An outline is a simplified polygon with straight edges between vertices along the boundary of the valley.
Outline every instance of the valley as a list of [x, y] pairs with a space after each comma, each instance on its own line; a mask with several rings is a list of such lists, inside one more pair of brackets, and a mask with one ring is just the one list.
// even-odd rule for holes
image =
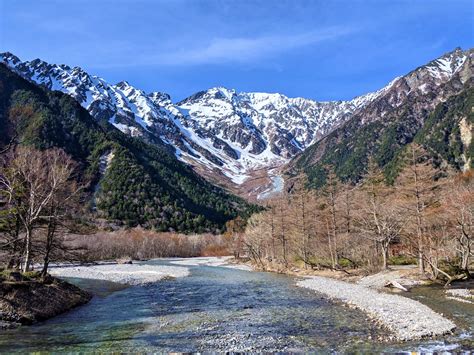
[[266, 1], [68, 0], [0, 0], [0, 353], [325, 353], [471, 353], [474, 349], [474, 39], [472, 4], [465, 0], [426, 3], [422, 1]]
[[[315, 143], [303, 157], [313, 153], [314, 149], [346, 126], [351, 125], [353, 120], [362, 120], [356, 124], [361, 128], [376, 123], [378, 117], [384, 117], [398, 111], [418, 97], [431, 99], [426, 109], [432, 109], [435, 102], [440, 102], [457, 92], [458, 88], [442, 89], [446, 83], [456, 80], [462, 84], [472, 77], [472, 50], [464, 51], [456, 49], [402, 77], [396, 78], [382, 89], [347, 101], [319, 102], [302, 98], [289, 98], [280, 94], [258, 93], [239, 93], [231, 89], [218, 87], [199, 92], [178, 103], [173, 103], [169, 95], [162, 92], [146, 93], [125, 81], [112, 85], [99, 77], [89, 74], [80, 68], [46, 63], [40, 59], [24, 62], [11, 53], [3, 53], [0, 58], [9, 68], [29, 80], [49, 90], [58, 90], [72, 96], [98, 120], [105, 120], [126, 134], [169, 146], [178, 159], [193, 167], [198, 173], [213, 182], [254, 201], [260, 192], [249, 187], [257, 177], [263, 190], [270, 188], [271, 178], [262, 172], [273, 167], [281, 169], [293, 158]], [[433, 100], [431, 96], [440, 92], [440, 97]]]

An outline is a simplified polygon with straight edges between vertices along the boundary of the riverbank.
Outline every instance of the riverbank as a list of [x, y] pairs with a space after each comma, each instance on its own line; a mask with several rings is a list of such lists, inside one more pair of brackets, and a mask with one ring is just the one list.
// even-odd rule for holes
[[185, 267], [158, 265], [130, 264], [117, 264], [105, 263], [103, 264], [85, 266], [63, 265], [50, 268], [50, 274], [58, 277], [75, 278], [92, 279], [109, 281], [127, 285], [142, 285], [156, 282], [168, 278], [174, 278], [185, 277], [189, 275], [189, 269]]
[[190, 266], [197, 266], [201, 265], [206, 266], [222, 267], [242, 270], [245, 271], [253, 271], [253, 268], [249, 265], [241, 264], [235, 262], [235, 258], [232, 256], [226, 256], [222, 257], [201, 257], [187, 258], [180, 260], [170, 262], [175, 265]]
[[19, 273], [15, 273], [15, 279], [4, 279], [0, 284], [0, 328], [10, 328], [22, 325], [27, 325], [51, 318], [88, 302], [92, 297], [89, 293], [67, 282], [52, 277], [48, 277], [44, 280], [39, 278], [24, 277]]
[[[452, 321], [416, 300], [394, 294], [399, 292], [404, 293], [400, 288], [393, 288], [393, 286], [409, 289], [417, 286], [429, 284], [429, 280], [421, 278], [415, 266], [396, 266], [391, 269], [370, 275], [365, 275], [359, 271], [352, 271], [348, 273], [341, 271], [300, 269], [282, 270], [273, 268], [269, 266], [266, 271], [289, 274], [303, 279], [297, 282], [297, 286], [313, 290], [331, 299], [361, 310], [381, 326], [388, 329], [393, 334], [393, 338], [402, 341], [439, 336], [450, 333], [457, 327]], [[454, 293], [445, 293], [451, 297], [458, 296], [458, 300], [470, 302], [465, 291], [463, 300], [454, 290]], [[245, 263], [246, 267], [251, 264]]]
[[384, 293], [368, 288], [364, 286], [336, 280], [321, 277], [313, 276], [297, 282], [297, 286], [308, 288], [324, 295], [333, 300], [341, 301], [346, 304], [357, 308], [365, 312], [373, 319], [391, 331], [398, 340], [404, 341], [442, 335], [452, 332], [456, 327], [454, 323], [419, 302], [401, 296]]
[[[392, 270], [364, 277], [354, 274], [342, 276], [338, 273], [324, 271], [324, 277], [304, 275], [305, 279], [297, 282], [297, 286], [308, 288], [320, 293], [330, 299], [340, 301], [352, 307], [358, 308], [366, 313], [380, 325], [390, 330], [393, 335], [393, 339], [404, 340], [409, 340], [446, 334], [454, 330], [456, 324], [415, 300], [379, 291], [391, 280], [404, 285], [417, 286], [420, 282], [409, 276], [411, 271], [408, 267], [400, 270]], [[237, 264], [232, 257], [199, 257], [174, 260], [170, 260], [168, 265], [163, 265], [150, 263], [144, 264], [129, 264], [105, 263], [88, 266], [63, 265], [52, 267], [50, 271], [52, 275], [63, 277], [103, 280], [129, 285], [141, 285], [154, 283], [167, 278], [180, 278], [190, 276], [189, 268], [196, 266], [208, 266], [230, 268], [251, 271], [250, 264]], [[303, 277], [298, 270], [291, 270], [296, 276]], [[347, 280], [336, 280], [330, 276], [337, 276]], [[302, 273], [310, 273], [307, 269]]]
[[168, 278], [177, 278], [189, 276], [189, 268], [186, 266], [211, 266], [232, 268], [249, 271], [253, 270], [250, 266], [233, 263], [231, 263], [233, 257], [197, 257], [193, 258], [184, 258], [170, 263], [178, 266], [163, 265], [145, 265], [140, 263], [124, 264], [105, 262], [101, 262], [94, 265], [58, 265], [50, 267], [50, 274], [58, 277], [62, 277], [92, 279], [109, 281], [127, 285], [140, 285], [152, 283]]

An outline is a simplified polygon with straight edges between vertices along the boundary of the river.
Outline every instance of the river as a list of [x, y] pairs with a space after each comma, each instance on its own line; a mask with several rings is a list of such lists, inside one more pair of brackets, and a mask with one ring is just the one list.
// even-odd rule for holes
[[[38, 324], [0, 332], [0, 351], [4, 353], [41, 351], [56, 352], [128, 352], [132, 351], [163, 352], [232, 351], [278, 351], [289, 352], [314, 351], [326, 353], [368, 351], [394, 351], [467, 349], [472, 343], [465, 341], [465, 331], [437, 341], [432, 340], [398, 344], [375, 341], [388, 334], [373, 324], [359, 311], [329, 302], [311, 290], [295, 287], [295, 277], [268, 273], [199, 265], [190, 267], [191, 273], [189, 277], [163, 281], [145, 286], [126, 287], [107, 282], [75, 279], [71, 281], [92, 292], [95, 296], [90, 303], [58, 317]], [[168, 264], [171, 259], [150, 261], [146, 263]], [[424, 298], [422, 293], [415, 293], [413, 297]]]
[[271, 175], [275, 173], [272, 169], [270, 172], [269, 170], [269, 176], [271, 181], [271, 185], [264, 191], [257, 196], [257, 200], [262, 200], [267, 199], [282, 192], [284, 187], [284, 180], [282, 176], [278, 175]]

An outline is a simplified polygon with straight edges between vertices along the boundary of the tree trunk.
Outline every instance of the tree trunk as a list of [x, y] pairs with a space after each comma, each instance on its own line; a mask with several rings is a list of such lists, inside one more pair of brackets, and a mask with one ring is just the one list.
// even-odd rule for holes
[[465, 252], [462, 256], [461, 265], [461, 270], [465, 273], [468, 278], [471, 278], [471, 275], [469, 269], [469, 257], [470, 251], [468, 250], [466, 254]]
[[276, 239], [275, 233], [274, 216], [274, 212], [272, 208], [271, 213], [271, 241], [272, 249], [271, 254], [272, 252], [271, 260], [272, 262], [277, 259], [276, 256], [276, 252], [275, 237]]
[[[43, 268], [41, 273], [42, 277], [45, 277], [47, 273], [50, 260], [50, 256], [53, 246], [55, 236], [56, 228], [56, 224], [53, 218], [50, 218], [48, 225], [47, 231], [47, 235], [45, 249]], [[51, 214], [53, 214], [53, 211], [51, 211]]]
[[283, 255], [283, 259], [285, 267], [286, 268], [288, 268], [287, 251], [287, 244], [285, 224], [284, 217], [283, 203], [281, 200], [280, 208], [281, 228], [282, 251]]
[[330, 255], [331, 259], [332, 269], [335, 269], [336, 264], [335, 261], [333, 250], [332, 248], [331, 233], [328, 220], [326, 218], [327, 233], [328, 239], [328, 243]]
[[336, 211], [335, 202], [335, 197], [334, 193], [331, 193], [331, 207], [332, 227], [333, 238], [334, 250], [334, 267], [339, 264], [338, 263], [337, 240], [338, 239], [337, 232]]
[[423, 274], [425, 270], [424, 264], [423, 253], [420, 249], [418, 252], [418, 256], [419, 270], [421, 274]]
[[304, 268], [307, 269], [308, 253], [308, 241], [306, 223], [306, 210], [305, 197], [303, 193], [302, 194], [301, 198], [302, 216], [302, 224], [303, 244], [303, 257], [305, 262], [304, 263]]
[[49, 265], [49, 255], [50, 254], [46, 255], [44, 259], [43, 268], [41, 272], [41, 276], [44, 278], [47, 274], [48, 269]]
[[30, 264], [31, 260], [31, 254], [32, 240], [31, 242], [32, 235], [32, 231], [30, 227], [25, 228], [25, 252], [24, 263], [22, 269], [23, 273], [29, 271]]
[[388, 269], [388, 255], [389, 247], [388, 243], [386, 243], [382, 242], [381, 244], [382, 256], [382, 260], [383, 264], [382, 266], [384, 270]]

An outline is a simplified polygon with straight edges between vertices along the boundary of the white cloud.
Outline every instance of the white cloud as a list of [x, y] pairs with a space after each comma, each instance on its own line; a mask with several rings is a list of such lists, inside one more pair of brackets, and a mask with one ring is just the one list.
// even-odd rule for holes
[[144, 64], [178, 65], [190, 65], [228, 63], [237, 62], [243, 63], [269, 57], [294, 49], [312, 45], [339, 37], [353, 32], [353, 29], [335, 27], [320, 31], [313, 31], [290, 35], [276, 35], [247, 38], [238, 37], [234, 38], [215, 38], [205, 44], [159, 54], [142, 57]]

